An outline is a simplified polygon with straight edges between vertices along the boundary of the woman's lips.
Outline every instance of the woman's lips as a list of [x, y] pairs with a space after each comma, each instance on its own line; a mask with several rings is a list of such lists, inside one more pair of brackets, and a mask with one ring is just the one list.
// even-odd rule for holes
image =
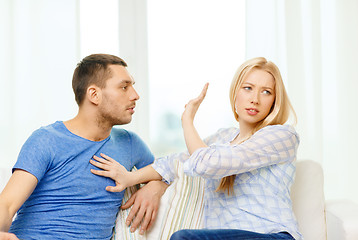
[[253, 108], [247, 108], [245, 109], [249, 115], [253, 116], [257, 114], [258, 114], [259, 111], [257, 109]]

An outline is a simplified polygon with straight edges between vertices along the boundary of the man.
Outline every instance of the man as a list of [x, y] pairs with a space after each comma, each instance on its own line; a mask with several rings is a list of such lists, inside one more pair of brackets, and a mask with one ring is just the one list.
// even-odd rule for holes
[[[105, 190], [106, 186], [115, 184], [111, 179], [93, 175], [89, 169], [94, 168], [89, 162], [93, 156], [102, 153], [112, 156], [129, 170], [135, 166], [140, 168], [152, 163], [154, 158], [150, 151], [140, 138], [134, 133], [121, 129], [111, 128], [115, 125], [122, 125], [130, 122], [139, 96], [133, 87], [134, 81], [126, 69], [127, 65], [123, 60], [115, 56], [103, 54], [95, 54], [84, 58], [77, 66], [73, 76], [72, 85], [79, 108], [78, 114], [72, 119], [67, 121], [58, 121], [48, 126], [40, 128], [33, 133], [22, 147], [11, 178], [0, 196], [0, 239], [110, 239], [112, 235], [116, 214], [121, 206], [124, 193], [112, 193]], [[134, 231], [141, 224], [140, 234], [144, 232], [154, 221], [161, 196], [165, 190], [167, 184], [160, 182], [151, 182], [135, 194], [123, 207], [127, 208], [134, 203], [133, 207], [126, 221], [128, 225], [132, 222], [131, 230]], [[12, 223], [12, 219], [17, 211], [17, 216]]]

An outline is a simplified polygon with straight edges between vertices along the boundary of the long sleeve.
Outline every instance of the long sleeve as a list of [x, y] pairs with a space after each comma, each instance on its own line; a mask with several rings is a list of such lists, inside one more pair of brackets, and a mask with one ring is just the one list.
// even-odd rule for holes
[[[190, 156], [187, 150], [184, 152], [172, 154], [168, 156], [159, 158], [156, 159], [152, 165], [153, 168], [161, 175], [163, 179], [170, 183], [171, 182], [178, 176], [178, 161], [184, 162], [188, 160]], [[230, 131], [234, 131], [232, 130], [236, 128], [232, 128], [228, 129], [220, 129], [214, 134], [204, 139], [204, 142], [208, 145], [212, 144], [220, 140], [227, 138], [227, 132]]]
[[171, 183], [178, 175], [178, 171], [177, 164], [179, 160], [184, 161], [189, 158], [189, 153], [187, 152], [183, 152], [181, 153], [173, 154], [168, 156], [156, 159], [152, 165], [153, 168], [161, 175], [163, 179], [169, 183]]
[[195, 151], [184, 163], [184, 172], [189, 175], [196, 176], [200, 176], [206, 178], [219, 179], [226, 176], [234, 175], [275, 164], [290, 161], [295, 161], [297, 149], [299, 142], [299, 138], [293, 127], [286, 125], [272, 125], [264, 128], [255, 133], [251, 138], [239, 145], [230, 145], [230, 142], [220, 143], [215, 143], [205, 148], [201, 148]]

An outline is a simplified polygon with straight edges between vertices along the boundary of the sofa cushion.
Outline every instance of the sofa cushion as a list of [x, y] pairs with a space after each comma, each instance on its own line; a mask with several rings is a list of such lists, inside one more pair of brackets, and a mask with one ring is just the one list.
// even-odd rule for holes
[[[183, 229], [196, 229], [201, 228], [204, 202], [204, 179], [197, 177], [193, 178], [185, 175], [183, 171], [181, 162], [177, 160], [176, 164], [178, 171], [176, 180], [170, 185], [161, 199], [160, 207], [158, 212], [157, 219], [150, 230], [143, 236], [139, 235], [137, 230], [135, 233], [131, 233], [125, 224], [125, 220], [130, 210], [121, 210], [118, 214], [113, 239], [118, 240], [124, 240], [129, 239], [133, 240], [140, 239], [156, 240], [169, 239], [174, 232]], [[124, 201], [126, 201], [129, 197], [137, 189], [132, 187], [126, 190]]]

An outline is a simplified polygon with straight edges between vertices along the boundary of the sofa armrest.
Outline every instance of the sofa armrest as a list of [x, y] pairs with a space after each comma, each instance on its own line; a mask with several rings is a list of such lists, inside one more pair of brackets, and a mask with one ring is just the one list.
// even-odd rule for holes
[[338, 239], [343, 240], [354, 240], [358, 239], [358, 204], [354, 202], [347, 200], [336, 200], [334, 201], [327, 201], [326, 206], [327, 235], [327, 239], [330, 240]]

